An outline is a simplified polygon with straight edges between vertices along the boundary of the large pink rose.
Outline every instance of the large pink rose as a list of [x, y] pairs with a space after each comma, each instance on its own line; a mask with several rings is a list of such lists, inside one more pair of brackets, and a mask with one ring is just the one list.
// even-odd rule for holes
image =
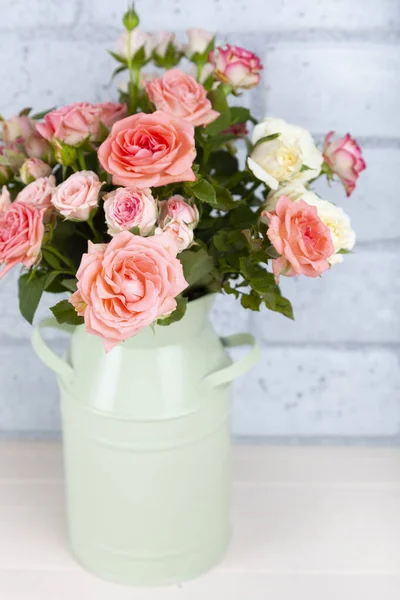
[[183, 196], [177, 194], [164, 201], [159, 201], [159, 207], [160, 211], [159, 218], [159, 223], [161, 227], [164, 227], [169, 221], [174, 219], [184, 223], [192, 228], [197, 226], [199, 219], [199, 212], [196, 205], [187, 202]]
[[100, 105], [95, 105], [88, 103], [83, 102], [72, 104], [50, 112], [44, 118], [44, 122], [36, 124], [36, 129], [45, 139], [50, 141], [56, 138], [67, 144], [73, 146], [77, 145], [87, 138], [96, 139], [99, 133], [100, 122], [103, 110]]
[[118, 103], [108, 102], [97, 104], [94, 106], [101, 108], [101, 117], [100, 119], [107, 128], [111, 128], [113, 124], [117, 121], [126, 117], [127, 115], [127, 105]]
[[354, 190], [360, 173], [366, 168], [366, 164], [362, 157], [362, 153], [360, 148], [356, 141], [348, 134], [336, 141], [332, 141], [334, 134], [333, 130], [327, 134], [324, 142], [323, 155], [326, 162], [331, 168], [334, 173], [340, 178], [345, 188], [348, 197]]
[[318, 216], [317, 208], [308, 204], [302, 199], [295, 203], [285, 196], [280, 196], [274, 213], [263, 212], [262, 216], [270, 220], [267, 235], [274, 247], [283, 256], [273, 260], [273, 272], [278, 277], [282, 274], [288, 276], [303, 274], [310, 277], [316, 277], [329, 268], [328, 259], [334, 254], [335, 250], [329, 229]]
[[35, 263], [39, 255], [44, 232], [43, 218], [45, 210], [37, 209], [30, 205], [19, 202], [13, 202], [5, 212], [0, 213], [0, 264], [5, 265], [0, 273], [0, 279], [12, 268], [20, 262], [28, 268]]
[[138, 334], [142, 328], [154, 323], [158, 318], [171, 314], [176, 308], [176, 298], [188, 285], [184, 278], [182, 266], [175, 254], [171, 253], [160, 243], [162, 236], [155, 236], [144, 238], [126, 231], [116, 235], [110, 243], [97, 245], [89, 243], [88, 253], [83, 255], [77, 274], [77, 290], [69, 300], [78, 313], [84, 316], [86, 331], [102, 338], [107, 351], [120, 342]]
[[81, 171], [73, 174], [56, 188], [52, 201], [53, 206], [68, 220], [87, 221], [89, 218], [91, 210], [97, 206], [99, 197], [99, 192], [103, 184], [95, 173], [91, 171]]
[[214, 73], [215, 77], [223, 82], [230, 84], [234, 88], [243, 88], [247, 89], [257, 86], [260, 80], [260, 71], [263, 67], [258, 56], [252, 52], [237, 46], [232, 46], [228, 44], [224, 47], [219, 47], [214, 51], [210, 52], [209, 56], [209, 60], [215, 69]]
[[191, 122], [195, 126], [206, 125], [216, 119], [220, 114], [213, 109], [210, 101], [207, 97], [205, 88], [191, 76], [176, 68], [166, 72], [161, 79], [157, 79], [147, 82], [145, 89], [152, 103], [159, 109]]
[[49, 177], [40, 177], [21, 190], [17, 196], [16, 202], [21, 203], [28, 204], [36, 208], [42, 208], [47, 209], [51, 207], [52, 203], [52, 198], [56, 189], [54, 176], [50, 175]]
[[99, 160], [105, 170], [113, 175], [113, 184], [136, 188], [144, 188], [161, 186], [171, 183], [185, 181], [194, 181], [196, 177], [191, 167], [195, 156], [194, 129], [192, 124], [182, 119], [170, 115], [162, 111], [157, 111], [151, 114], [139, 113], [118, 121], [114, 124], [108, 137], [99, 148], [98, 153]]
[[104, 196], [104, 209], [109, 235], [113, 236], [124, 230], [129, 230], [136, 227], [140, 229], [140, 234], [144, 236], [148, 235], [152, 230], [156, 222], [157, 216], [157, 206], [155, 201], [149, 188], [145, 188], [141, 190], [137, 190], [126, 188], [119, 188]]

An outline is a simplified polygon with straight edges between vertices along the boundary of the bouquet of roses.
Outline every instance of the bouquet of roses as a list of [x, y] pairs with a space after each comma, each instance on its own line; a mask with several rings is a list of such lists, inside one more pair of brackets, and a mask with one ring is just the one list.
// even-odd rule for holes
[[[214, 37], [206, 31], [190, 30], [188, 45], [180, 47], [171, 33], [148, 34], [138, 28], [139, 20], [132, 6], [123, 18], [125, 30], [119, 41], [119, 53], [110, 52], [118, 62], [115, 74], [126, 71], [130, 79], [118, 103], [91, 104], [83, 102], [31, 116], [29, 108], [2, 122], [2, 145], [0, 149], [0, 247], [1, 278], [18, 263], [24, 266], [19, 281], [19, 306], [24, 317], [31, 322], [43, 292], [71, 294], [51, 309], [59, 323], [85, 324], [87, 331], [103, 338], [107, 350], [152, 324], [167, 325], [184, 317], [187, 302], [211, 292], [234, 294], [245, 308], [259, 310], [261, 305], [293, 318], [290, 302], [282, 296], [278, 285], [280, 276], [303, 275], [316, 278], [351, 251], [356, 240], [348, 217], [340, 207], [318, 197], [309, 187], [319, 176], [339, 177], [349, 196], [365, 164], [357, 143], [348, 135], [335, 141], [329, 132], [321, 153], [308, 131], [277, 118], [267, 118], [258, 123], [247, 108], [230, 104], [230, 99], [259, 84], [262, 65], [257, 55], [235, 46], [216, 47]], [[241, 145], [248, 157], [241, 165], [237, 155]], [[143, 68], [152, 63], [158, 71], [150, 76]], [[176, 66], [183, 60], [190, 64], [186, 71]]]

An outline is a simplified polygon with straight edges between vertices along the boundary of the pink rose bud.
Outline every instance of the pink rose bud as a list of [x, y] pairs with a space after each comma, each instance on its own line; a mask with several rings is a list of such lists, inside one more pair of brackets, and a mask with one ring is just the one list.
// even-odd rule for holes
[[366, 168], [366, 164], [362, 157], [361, 149], [355, 140], [348, 134], [336, 141], [332, 141], [334, 134], [333, 130], [326, 135], [323, 151], [323, 157], [328, 165], [339, 178], [343, 184], [345, 188], [348, 197], [354, 190], [360, 173]]
[[[142, 237], [125, 231], [115, 236], [109, 244], [89, 244], [88, 253], [83, 255], [77, 274], [77, 291], [71, 296], [70, 301], [80, 315], [84, 316], [86, 331], [102, 338], [107, 352], [117, 344], [137, 334], [145, 327], [150, 325], [159, 318], [167, 316], [176, 309], [176, 298], [188, 285], [184, 278], [182, 265], [173, 249], [167, 250], [161, 243], [163, 236]], [[106, 290], [106, 295], [99, 294], [99, 290]]]
[[258, 56], [252, 52], [245, 49], [227, 44], [224, 49], [222, 46], [217, 48], [209, 54], [209, 62], [213, 65], [215, 70], [214, 74], [216, 78], [225, 83], [230, 84], [234, 89], [243, 88], [247, 89], [255, 87], [260, 82], [260, 71], [263, 67]]
[[5, 186], [3, 186], [0, 195], [0, 213], [2, 213], [6, 211], [9, 207], [11, 203], [11, 197], [8, 188]]
[[104, 209], [109, 235], [114, 236], [122, 231], [138, 228], [141, 235], [146, 236], [150, 234], [154, 227], [157, 217], [157, 206], [149, 188], [138, 190], [126, 188], [119, 188], [104, 196]]
[[20, 263], [27, 267], [32, 266], [38, 258], [44, 233], [43, 217], [45, 211], [23, 203], [17, 202], [13, 202], [5, 212], [0, 213], [0, 264], [4, 265], [0, 275], [0, 280], [13, 267]]
[[42, 137], [39, 133], [35, 131], [35, 132], [26, 139], [25, 144], [25, 150], [28, 157], [33, 158], [37, 158], [41, 159], [45, 156], [49, 156], [51, 153], [51, 147], [48, 141]]
[[308, 204], [303, 200], [293, 202], [287, 197], [282, 195], [279, 199], [274, 213], [263, 211], [261, 217], [270, 221], [267, 236], [276, 250], [282, 256], [272, 261], [273, 271], [277, 279], [281, 275], [291, 276], [303, 274], [309, 277], [317, 277], [330, 268], [328, 260], [335, 252], [329, 228], [318, 216], [317, 208]]
[[199, 213], [196, 205], [188, 202], [180, 195], [174, 195], [167, 200], [159, 202], [159, 208], [160, 212], [159, 217], [159, 224], [162, 229], [170, 220], [176, 220], [186, 224], [189, 227], [193, 229], [197, 226], [199, 219]]
[[44, 122], [36, 125], [37, 130], [46, 140], [51, 141], [56, 138], [62, 142], [71, 146], [75, 146], [83, 142], [86, 138], [95, 139], [98, 137], [102, 112], [102, 108], [97, 105], [82, 102], [72, 104], [50, 112], [44, 118]]
[[20, 116], [16, 115], [3, 122], [2, 131], [2, 136], [3, 140], [6, 144], [15, 143], [22, 144], [35, 130], [35, 122], [27, 116]]
[[25, 161], [20, 169], [20, 176], [23, 183], [28, 184], [34, 181], [39, 178], [49, 176], [51, 173], [51, 167], [47, 164], [41, 160], [37, 158], [30, 158]]
[[166, 72], [161, 79], [154, 79], [146, 84], [145, 88], [150, 100], [158, 109], [191, 122], [194, 126], [205, 125], [212, 122], [219, 116], [218, 112], [214, 110], [203, 86], [192, 77], [179, 69], [171, 69]]
[[91, 212], [98, 204], [99, 192], [103, 184], [95, 173], [91, 171], [81, 171], [73, 174], [56, 188], [55, 192], [52, 198], [52, 204], [67, 220], [82, 221], [88, 221]]
[[157, 111], [151, 114], [137, 113], [119, 121], [114, 124], [108, 137], [98, 149], [98, 157], [101, 165], [107, 172], [113, 174], [113, 184], [140, 189], [161, 186], [176, 182], [187, 181], [195, 181], [196, 177], [192, 169], [192, 165], [196, 154], [193, 125], [184, 119], [174, 117], [163, 111]]
[[194, 238], [193, 229], [184, 223], [184, 222], [177, 219], [173, 219], [168, 221], [162, 228], [160, 227], [156, 228], [155, 233], [156, 236], [161, 235], [166, 235], [170, 238], [172, 242], [177, 248], [177, 252], [181, 252], [186, 249], [190, 247], [193, 243]]
[[16, 202], [21, 202], [25, 204], [33, 206], [35, 208], [40, 208], [47, 209], [52, 207], [52, 198], [56, 188], [54, 175], [50, 175], [49, 177], [40, 177], [28, 185], [20, 191], [16, 198]]
[[213, 39], [214, 35], [211, 33], [209, 31], [197, 28], [192, 28], [187, 31], [188, 39], [187, 54], [190, 58], [194, 54], [204, 54], [208, 48], [209, 45]]
[[95, 105], [101, 109], [101, 115], [100, 120], [106, 127], [110, 129], [115, 122], [126, 117], [127, 115], [127, 105], [118, 103], [106, 102]]

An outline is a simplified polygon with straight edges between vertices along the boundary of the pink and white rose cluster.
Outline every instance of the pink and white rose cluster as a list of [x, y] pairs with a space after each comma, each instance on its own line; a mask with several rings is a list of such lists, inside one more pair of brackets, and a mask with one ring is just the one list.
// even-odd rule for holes
[[193, 243], [194, 239], [194, 230], [199, 221], [199, 213], [197, 207], [193, 202], [189, 202], [180, 195], [175, 195], [165, 201], [159, 201], [159, 226], [156, 230], [156, 234], [162, 233], [166, 234], [175, 241], [179, 252], [190, 247]]

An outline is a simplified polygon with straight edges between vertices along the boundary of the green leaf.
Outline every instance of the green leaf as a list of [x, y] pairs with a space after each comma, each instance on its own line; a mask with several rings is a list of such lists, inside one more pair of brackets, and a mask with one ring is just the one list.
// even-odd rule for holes
[[19, 112], [19, 116], [28, 116], [30, 113], [32, 109], [32, 107], [26, 107]]
[[200, 200], [209, 204], [214, 205], [216, 200], [216, 193], [213, 186], [205, 179], [201, 179], [194, 183], [190, 185], [190, 189], [194, 196]]
[[312, 170], [311, 168], [304, 164], [301, 167], [300, 172], [303, 172], [308, 170]]
[[353, 251], [351, 250], [345, 249], [343, 248], [336, 252], [336, 254], [346, 255], [349, 254], [353, 254]]
[[112, 74], [111, 79], [112, 80], [120, 73], [128, 69], [129, 68], [125, 65], [121, 65], [114, 70]]
[[32, 324], [35, 313], [40, 301], [44, 288], [47, 275], [40, 275], [36, 273], [26, 273], [21, 275], [18, 282], [19, 304], [19, 308], [22, 315], [30, 324]]
[[251, 115], [249, 109], [242, 107], [231, 107], [230, 109], [231, 121], [231, 125], [242, 123], [244, 123], [251, 119]]
[[181, 296], [176, 297], [177, 307], [169, 316], [162, 319], [158, 319], [157, 324], [163, 326], [167, 326], [173, 323], [181, 320], [185, 314], [187, 305], [188, 299]]
[[57, 271], [59, 271], [63, 269], [63, 267], [58, 257], [56, 256], [50, 251], [45, 248], [42, 248], [42, 257], [51, 268]]
[[210, 100], [214, 109], [220, 113], [227, 111], [229, 111], [229, 107], [226, 96], [223, 86], [219, 86], [219, 87], [209, 92], [208, 97]]
[[50, 309], [55, 317], [58, 323], [62, 324], [64, 323], [72, 325], [78, 325], [83, 324], [84, 320], [83, 317], [79, 316], [72, 305], [68, 300], [62, 300]]
[[275, 294], [273, 298], [273, 303], [270, 298], [263, 298], [267, 308], [275, 312], [278, 312], [291, 319], [294, 320], [293, 309], [290, 301], [286, 298], [280, 295], [280, 291], [279, 293]]
[[280, 133], [277, 133], [273, 134], [261, 137], [260, 139], [255, 142], [252, 149], [254, 150], [255, 148], [263, 143], [269, 142], [274, 140], [278, 138], [280, 135]]
[[226, 129], [230, 126], [231, 122], [231, 118], [230, 111], [228, 110], [221, 113], [219, 117], [214, 121], [205, 127], [204, 132], [209, 135], [215, 135]]
[[56, 108], [55, 106], [54, 106], [50, 108], [36, 113], [32, 115], [31, 116], [32, 119], [37, 120], [43, 119], [45, 116]]
[[66, 289], [72, 292], [75, 292], [77, 288], [77, 280], [75, 279], [63, 279], [61, 282], [62, 286]]
[[226, 187], [219, 185], [214, 186], [216, 195], [215, 208], [223, 211], [227, 211], [231, 210], [235, 208], [240, 204], [241, 200], [235, 201], [230, 191]]
[[262, 300], [259, 295], [255, 293], [253, 291], [249, 294], [242, 294], [241, 299], [241, 304], [245, 309], [249, 309], [255, 311], [259, 311], [262, 301]]
[[[208, 165], [216, 177], [222, 177], [225, 179], [230, 176], [237, 175], [239, 167], [237, 158], [229, 152], [224, 150], [220, 150], [212, 153], [208, 162]], [[231, 181], [230, 180], [224, 181], [224, 184], [227, 185], [227, 181]]]
[[185, 250], [178, 256], [183, 266], [184, 274], [186, 280], [190, 286], [193, 286], [213, 269], [214, 265], [212, 257], [202, 248], [196, 251], [192, 250]]
[[127, 66], [127, 59], [123, 56], [116, 53], [110, 50], [107, 50], [108, 53], [115, 59], [119, 62]]

